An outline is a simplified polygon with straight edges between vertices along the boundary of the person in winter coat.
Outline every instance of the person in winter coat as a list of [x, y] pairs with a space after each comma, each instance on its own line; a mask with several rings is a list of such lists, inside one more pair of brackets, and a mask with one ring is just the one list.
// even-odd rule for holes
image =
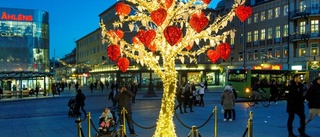
[[117, 104], [117, 101], [115, 99], [116, 93], [117, 95], [118, 89], [116, 88], [112, 88], [109, 94], [108, 99], [108, 100], [112, 100], [112, 104], [113, 103], [112, 107], [115, 108]]
[[[229, 84], [230, 88], [232, 89], [235, 100], [237, 99], [237, 93], [235, 89], [233, 88], [232, 84]], [[232, 119], [235, 120], [236, 118], [236, 114], [235, 109], [232, 109]]]
[[294, 134], [293, 130], [293, 126], [292, 126], [294, 119], [296, 113], [299, 116], [300, 120], [300, 126], [298, 129], [299, 132], [301, 137], [310, 137], [306, 134], [305, 133], [305, 120], [304, 105], [304, 101], [305, 99], [303, 95], [303, 85], [301, 82], [301, 78], [299, 74], [295, 74], [293, 77], [293, 80], [290, 81], [290, 85], [288, 87], [288, 93], [286, 93], [285, 97], [287, 101], [287, 105], [286, 110], [288, 114], [287, 128], [289, 137], [298, 137]]
[[230, 86], [228, 84], [225, 88], [223, 93], [221, 97], [221, 105], [223, 106], [224, 112], [224, 120], [225, 122], [228, 118], [229, 121], [232, 121], [231, 114], [231, 112], [234, 108], [235, 102], [235, 98], [232, 90]]
[[274, 101], [275, 104], [277, 104], [278, 96], [279, 96], [279, 92], [277, 82], [278, 81], [272, 80], [270, 84], [270, 95], [271, 95], [269, 99], [270, 104], [272, 100], [273, 101]]
[[183, 114], [182, 107], [182, 106], [184, 99], [183, 92], [185, 88], [184, 89], [185, 83], [185, 81], [177, 90], [177, 98], [176, 96], [178, 104], [175, 108], [175, 110], [179, 108], [180, 110], [180, 114]]
[[193, 109], [192, 104], [193, 106], [192, 101], [193, 94], [191, 93], [193, 93], [192, 89], [192, 85], [188, 83], [185, 85], [185, 88], [183, 92], [184, 100], [183, 105], [184, 103], [184, 113], [188, 113], [186, 110], [187, 106], [189, 106], [190, 110], [190, 112], [194, 112]]
[[[84, 108], [85, 104], [85, 100], [86, 98], [84, 94], [83, 94], [81, 89], [78, 89], [77, 91], [76, 100], [77, 106], [80, 107], [83, 112], [85, 117], [86, 117], [86, 113], [87, 114]], [[80, 115], [80, 112], [79, 113]]]
[[318, 114], [319, 117], [320, 115], [320, 77], [318, 77], [312, 81], [312, 84], [308, 90], [305, 96], [307, 101], [308, 101], [309, 115], [309, 119], [306, 121], [306, 125], [308, 123]]
[[132, 111], [131, 104], [132, 106], [132, 102], [131, 100], [133, 96], [134, 98], [134, 93], [129, 90], [124, 86], [123, 86], [117, 94], [116, 93], [115, 99], [118, 103], [118, 107], [120, 120], [121, 125], [125, 124], [124, 123], [124, 120], [122, 114], [121, 115], [122, 108], [125, 108], [127, 112], [126, 114], [125, 112], [125, 117], [129, 127], [129, 129], [131, 136], [138, 136], [135, 134], [134, 127], [132, 117]]
[[197, 91], [199, 93], [200, 97], [200, 101], [199, 106], [200, 106], [204, 107], [204, 103], [203, 99], [205, 92], [205, 87], [203, 83], [200, 83], [200, 84]]

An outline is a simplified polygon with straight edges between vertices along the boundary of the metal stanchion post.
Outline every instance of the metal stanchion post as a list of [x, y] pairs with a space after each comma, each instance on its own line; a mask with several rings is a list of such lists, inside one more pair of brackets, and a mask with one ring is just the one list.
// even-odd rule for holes
[[127, 112], [125, 108], [123, 107], [121, 112], [123, 117], [122, 122], [123, 120], [123, 132], [125, 136], [126, 134], [126, 120], [125, 115]]
[[74, 122], [78, 124], [77, 125], [78, 137], [81, 137], [81, 127], [80, 122], [81, 124], [81, 119], [79, 118]]
[[192, 137], [197, 137], [197, 130], [196, 126], [192, 126]]
[[123, 125], [120, 125], [120, 137], [125, 137], [125, 135], [123, 129]]
[[216, 105], [213, 111], [214, 115], [214, 137], [217, 137], [218, 135], [217, 136], [218, 132], [218, 108]]
[[91, 119], [91, 113], [89, 111], [87, 115], [88, 121], [88, 137], [91, 137], [91, 127], [90, 129], [91, 125], [90, 121]]
[[251, 110], [249, 116], [250, 118], [248, 120], [248, 137], [253, 137], [253, 128], [252, 121], [253, 117], [252, 119], [253, 115], [253, 113]]

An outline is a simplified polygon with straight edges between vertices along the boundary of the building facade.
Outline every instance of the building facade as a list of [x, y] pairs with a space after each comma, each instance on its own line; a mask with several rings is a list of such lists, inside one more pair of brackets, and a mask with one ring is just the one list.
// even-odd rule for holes
[[[303, 71], [312, 70], [319, 70], [319, 41], [319, 21], [320, 17], [319, 10], [319, 0], [252, 0], [246, 4], [252, 7], [252, 15], [244, 22], [240, 22], [237, 18], [232, 21], [227, 29], [236, 29], [237, 31], [235, 38], [228, 40], [232, 47], [232, 52], [230, 58], [221, 64], [224, 66], [228, 66], [230, 68], [239, 68], [287, 70], [299, 70]], [[217, 8], [218, 11], [225, 11], [233, 0], [222, 0]]]
[[[26, 9], [4, 8], [0, 8], [0, 72], [1, 86], [6, 90], [13, 90], [14, 85], [18, 88], [35, 88], [35, 86], [39, 86], [40, 88], [45, 89], [45, 77], [49, 76], [49, 16], [48, 12], [38, 10]], [[40, 80], [35, 80], [39, 78]]]

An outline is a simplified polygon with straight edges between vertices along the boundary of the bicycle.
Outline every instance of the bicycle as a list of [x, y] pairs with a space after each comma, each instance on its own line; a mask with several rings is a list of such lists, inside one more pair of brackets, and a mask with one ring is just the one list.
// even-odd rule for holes
[[248, 102], [247, 102], [250, 107], [252, 107], [257, 104], [259, 103], [257, 102], [261, 102], [264, 107], [269, 107], [270, 104], [269, 99], [266, 95], [266, 94], [265, 90], [264, 92], [261, 92], [253, 91], [249, 97], [249, 98]]

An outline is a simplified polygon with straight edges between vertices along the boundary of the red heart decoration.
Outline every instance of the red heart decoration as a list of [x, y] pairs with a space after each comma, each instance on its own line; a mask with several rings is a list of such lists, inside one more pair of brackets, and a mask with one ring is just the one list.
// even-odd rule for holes
[[190, 17], [190, 22], [189, 22], [192, 28], [198, 33], [202, 31], [208, 24], [209, 20], [208, 19], [204, 14], [202, 11], [200, 14], [192, 14], [191, 19]]
[[166, 18], [167, 14], [167, 11], [165, 9], [161, 8], [160, 8], [156, 10], [151, 12], [151, 18], [156, 25], [161, 26], [163, 22]]
[[120, 47], [117, 45], [112, 44], [108, 46], [107, 51], [108, 57], [109, 57], [111, 61], [115, 61], [120, 55]]
[[117, 29], [116, 32], [115, 32], [118, 37], [118, 38], [122, 39], [124, 35], [124, 32], [121, 30]]
[[178, 43], [182, 40], [182, 30], [181, 32], [180, 28], [173, 26], [170, 26], [166, 27], [164, 31], [164, 35], [168, 43], [172, 46]]
[[123, 31], [118, 29], [118, 30], [115, 31], [113, 30], [108, 31], [107, 35], [112, 38], [113, 38], [113, 39], [117, 37], [117, 38], [122, 39], [124, 35], [124, 32]]
[[252, 13], [252, 8], [249, 6], [244, 6], [240, 5], [242, 6], [238, 6], [235, 11], [235, 12], [237, 16], [240, 20], [242, 22], [244, 22]]
[[211, 1], [212, 0], [202, 0], [205, 4], [209, 4]]
[[119, 68], [122, 72], [126, 72], [130, 64], [129, 60], [128, 59], [124, 57], [120, 57], [117, 62], [117, 64]]
[[207, 55], [209, 59], [210, 59], [212, 63], [214, 63], [220, 58], [220, 54], [217, 52], [211, 49], [207, 51]]
[[[161, 6], [166, 8], [166, 9], [170, 8], [173, 2], [173, 0], [164, 0], [166, 1], [162, 0], [157, 0], [157, 2], [161, 4]], [[164, 2], [164, 3], [163, 4], [163, 2]]]
[[119, 15], [125, 15], [126, 16], [130, 14], [131, 10], [130, 6], [122, 2], [120, 2], [115, 5], [116, 14]]
[[219, 44], [216, 48], [216, 50], [219, 54], [220, 53], [221, 58], [225, 60], [227, 60], [230, 54], [231, 49], [230, 51], [230, 45], [227, 43], [221, 43], [223, 44]]
[[137, 34], [137, 36], [136, 36], [140, 41], [141, 42], [145, 45], [144, 46], [148, 47], [155, 38], [156, 36], [156, 32], [153, 30], [144, 31], [146, 30], [140, 30]]

